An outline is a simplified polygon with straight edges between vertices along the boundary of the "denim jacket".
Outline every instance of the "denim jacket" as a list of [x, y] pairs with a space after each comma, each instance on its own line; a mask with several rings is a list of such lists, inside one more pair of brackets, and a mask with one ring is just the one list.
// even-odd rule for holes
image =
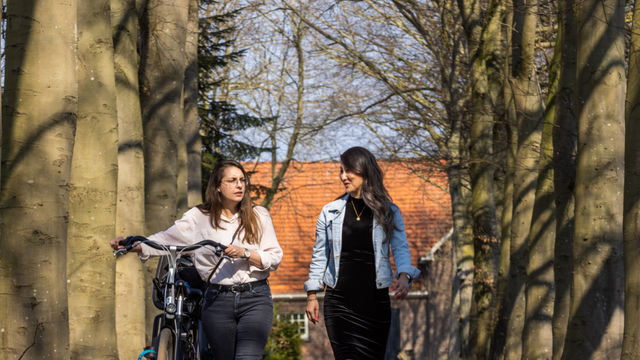
[[[346, 195], [324, 206], [318, 219], [316, 227], [316, 239], [310, 265], [309, 280], [304, 283], [305, 291], [322, 291], [325, 284], [330, 287], [335, 287], [338, 279], [342, 241], [342, 228], [348, 195]], [[390, 249], [394, 258], [397, 274], [406, 273], [413, 279], [419, 275], [421, 271], [411, 265], [411, 255], [404, 228], [404, 224], [399, 208], [391, 203], [391, 208], [394, 214], [394, 227], [390, 239], [384, 243], [385, 235], [383, 226], [377, 223], [374, 216], [372, 236], [376, 276], [376, 288], [381, 289], [392, 285], [393, 273], [390, 261]]]

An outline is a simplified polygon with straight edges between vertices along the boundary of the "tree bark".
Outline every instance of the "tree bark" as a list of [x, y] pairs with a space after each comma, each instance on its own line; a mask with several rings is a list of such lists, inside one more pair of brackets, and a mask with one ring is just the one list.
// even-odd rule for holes
[[187, 153], [187, 205], [189, 208], [202, 203], [202, 168], [201, 159], [202, 145], [198, 113], [198, 32], [199, 34], [198, 0], [190, 0], [189, 5], [189, 15], [186, 46], [186, 67], [183, 93], [184, 103], [183, 102], [185, 124], [183, 133], [185, 138]]
[[555, 219], [553, 156], [553, 133], [557, 104], [558, 76], [560, 61], [561, 35], [558, 35], [551, 64], [549, 77], [550, 83], [545, 110], [540, 149], [539, 170], [530, 230], [527, 242], [528, 246], [528, 254], [525, 302], [525, 318], [523, 334], [523, 359], [551, 359], [553, 350], [552, 327], [553, 308], [555, 296], [553, 267], [554, 257], [556, 224]]
[[578, 147], [575, 198], [575, 230], [573, 254], [573, 280], [571, 290], [571, 311], [566, 338], [564, 359], [600, 359], [619, 358], [621, 354], [623, 321], [623, 294], [624, 278], [622, 252], [623, 189], [624, 173], [624, 102], [625, 98], [624, 21], [624, 1], [608, 0], [587, 0], [576, 3], [577, 45], [577, 81]]
[[185, 67], [185, 48], [188, 11], [188, 0], [173, 1], [165, 0], [149, 0], [143, 14], [143, 47], [141, 56], [140, 85], [144, 140], [145, 174], [146, 233], [153, 233], [167, 228], [176, 219], [177, 194], [178, 144], [183, 117], [181, 98]]
[[574, 194], [576, 170], [577, 133], [575, 96], [574, 88], [576, 79], [576, 35], [574, 17], [574, 1], [558, 2], [559, 34], [561, 41], [561, 58], [556, 125], [553, 130], [554, 168], [554, 185], [556, 216], [556, 232], [554, 266], [555, 295], [553, 317], [553, 360], [561, 360], [563, 353], [570, 309], [570, 288], [572, 280], [572, 254], [574, 230], [574, 213], [575, 199]]
[[[488, 76], [498, 64], [494, 61], [500, 57], [494, 55], [495, 47], [490, 45], [495, 43], [487, 41], [484, 49], [481, 40], [483, 34], [482, 17], [478, 2], [458, 0], [471, 57], [472, 91], [471, 99], [472, 105], [472, 122], [470, 138], [470, 145], [473, 231], [474, 241], [474, 270], [473, 299], [471, 311], [470, 342], [473, 356], [478, 359], [486, 359], [488, 355], [493, 323], [492, 305], [496, 294], [496, 281], [499, 262], [499, 243], [494, 192], [494, 167], [492, 163], [494, 114], [493, 94], [495, 78]], [[486, 38], [491, 39], [499, 38], [499, 22], [495, 20], [500, 18], [500, 2], [492, 1], [490, 5]], [[487, 65], [487, 59], [493, 60]]]
[[[111, 15], [113, 35], [118, 129], [118, 173], [116, 223], [116, 235], [144, 234], [144, 160], [142, 138], [142, 124], [138, 82], [138, 68], [137, 45], [138, 27], [137, 14], [134, 0], [111, 0]], [[116, 263], [116, 336], [118, 355], [119, 359], [135, 359], [145, 345], [145, 312], [140, 310], [145, 308], [145, 280], [142, 265], [137, 257], [132, 255], [119, 258]]]
[[456, 269], [454, 273], [452, 306], [454, 322], [452, 328], [452, 335], [450, 339], [449, 354], [451, 358], [465, 358], [469, 356], [469, 338], [470, 312], [472, 300], [474, 254], [472, 221], [470, 211], [470, 203], [471, 195], [469, 189], [469, 176], [463, 165], [467, 163], [464, 142], [461, 135], [461, 119], [455, 120], [448, 146], [452, 161], [449, 171], [449, 187], [452, 205], [452, 212], [454, 232], [452, 237], [453, 249], [453, 255]]
[[640, 66], [640, 5], [634, 2], [629, 61], [629, 69], [628, 86], [626, 98], [625, 178], [624, 189], [624, 234], [625, 296], [624, 332], [622, 359], [629, 360], [640, 358], [640, 296], [640, 264], [639, 260], [640, 240], [640, 144], [636, 138], [640, 131]]
[[538, 173], [538, 162], [540, 151], [540, 141], [543, 111], [539, 86], [534, 62], [537, 19], [537, 1], [533, 0], [514, 1], [513, 35], [512, 39], [513, 75], [511, 82], [516, 110], [518, 142], [514, 173], [514, 192], [509, 274], [506, 295], [505, 307], [500, 310], [508, 314], [508, 321], [505, 351], [504, 355], [505, 359], [520, 359], [522, 355], [522, 332], [525, 315], [525, 293], [527, 254], [527, 240], [530, 228]]
[[115, 232], [117, 170], [117, 127], [113, 49], [109, 0], [78, 2], [78, 116], [72, 164], [69, 210], [70, 217], [67, 253], [67, 265], [70, 341], [71, 358], [106, 359], [116, 357], [115, 324], [115, 263], [113, 257], [107, 255], [111, 250], [106, 239], [114, 238]]
[[[182, 94], [185, 66], [185, 47], [188, 12], [188, 0], [171, 1], [167, 0], [149, 0], [142, 4], [140, 24], [141, 29], [140, 92], [144, 140], [145, 180], [145, 233], [150, 234], [166, 229], [173, 223], [177, 215], [178, 147], [181, 127], [183, 123]], [[151, 293], [147, 293], [146, 320], [148, 330], [157, 311], [151, 300]], [[150, 284], [155, 272], [155, 261], [145, 264], [146, 279], [145, 283]], [[147, 343], [151, 335], [147, 334]]]
[[70, 177], [77, 111], [76, 50], [76, 1], [58, 1], [8, 0], [7, 7], [6, 67], [2, 122], [2, 177], [0, 195], [0, 328], [4, 330], [0, 339], [0, 350], [5, 357], [15, 359], [69, 359], [69, 342], [67, 304], [66, 252]]
[[[500, 257], [495, 304], [494, 309], [494, 327], [490, 349], [490, 359], [499, 359], [503, 357], [508, 317], [508, 313], [500, 310], [505, 307], [506, 293], [510, 262], [510, 250], [512, 226], [514, 191], [514, 173], [517, 150], [517, 119], [513, 93], [509, 81], [509, 76], [503, 76], [504, 122], [507, 143], [504, 167], [505, 176], [503, 190], [504, 203], [500, 220]], [[508, 51], [511, 47], [512, 36], [511, 26], [506, 26], [503, 30], [505, 40], [504, 47], [504, 74], [511, 74], [511, 57]], [[504, 11], [503, 24], [513, 24], [513, 10], [511, 6], [506, 6]]]

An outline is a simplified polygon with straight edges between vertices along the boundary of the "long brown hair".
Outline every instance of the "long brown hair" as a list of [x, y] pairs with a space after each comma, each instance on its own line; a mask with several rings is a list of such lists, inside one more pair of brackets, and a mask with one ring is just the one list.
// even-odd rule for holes
[[357, 174], [363, 178], [361, 193], [364, 201], [367, 206], [371, 208], [377, 221], [382, 225], [386, 235], [385, 241], [389, 239], [394, 228], [393, 212], [391, 208], [392, 201], [390, 196], [383, 183], [383, 174], [373, 154], [363, 147], [352, 147], [340, 155], [340, 160], [345, 170]]
[[243, 242], [250, 244], [258, 244], [260, 240], [258, 221], [253, 209], [253, 205], [249, 191], [250, 184], [248, 175], [243, 167], [239, 162], [231, 160], [220, 160], [216, 165], [211, 173], [205, 193], [205, 202], [197, 207], [205, 214], [208, 214], [213, 228], [222, 228], [220, 218], [222, 211], [222, 197], [218, 190], [221, 184], [225, 169], [229, 167], [235, 167], [241, 170], [245, 179], [245, 186], [243, 198], [238, 205], [239, 218], [240, 222], [238, 230], [238, 234], [244, 229], [244, 237]]

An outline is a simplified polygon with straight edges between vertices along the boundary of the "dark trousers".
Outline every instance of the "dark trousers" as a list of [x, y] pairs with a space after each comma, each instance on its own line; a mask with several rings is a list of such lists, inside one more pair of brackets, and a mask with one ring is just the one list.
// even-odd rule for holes
[[213, 349], [214, 358], [223, 360], [242, 359], [262, 359], [268, 336], [271, 329], [273, 318], [273, 304], [269, 284], [263, 284], [242, 292], [221, 291], [210, 288], [206, 291], [202, 315], [202, 326], [205, 336]]

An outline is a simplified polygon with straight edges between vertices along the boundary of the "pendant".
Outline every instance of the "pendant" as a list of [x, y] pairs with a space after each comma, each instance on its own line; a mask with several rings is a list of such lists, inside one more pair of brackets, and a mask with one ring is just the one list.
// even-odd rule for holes
[[355, 220], [360, 221], [360, 217], [356, 217], [358, 218]]

